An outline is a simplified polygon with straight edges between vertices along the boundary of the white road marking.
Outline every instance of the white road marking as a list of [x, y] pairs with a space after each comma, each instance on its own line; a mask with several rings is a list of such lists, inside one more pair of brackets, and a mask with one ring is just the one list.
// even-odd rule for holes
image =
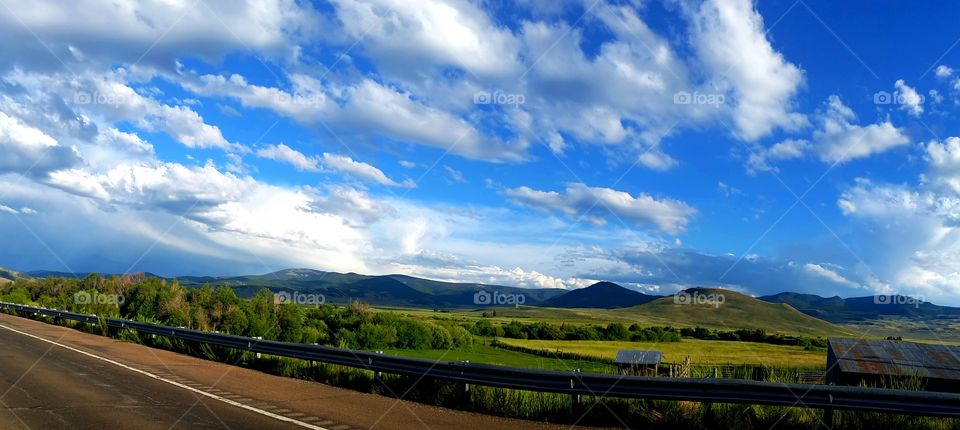
[[8, 330], [67, 349], [117, 366], [190, 391], [221, 402], [281, 421], [286, 422], [302, 427], [313, 430], [328, 430], [328, 429], [291, 418], [266, 411], [188, 386], [124, 364], [119, 362], [84, 351], [53, 341], [0, 324], [0, 328]]

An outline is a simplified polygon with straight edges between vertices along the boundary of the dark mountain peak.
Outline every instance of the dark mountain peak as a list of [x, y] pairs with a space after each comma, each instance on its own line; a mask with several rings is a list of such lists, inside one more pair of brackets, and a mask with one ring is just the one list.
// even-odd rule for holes
[[581, 289], [575, 289], [546, 301], [542, 306], [569, 308], [611, 308], [628, 307], [650, 302], [659, 296], [652, 296], [628, 289], [615, 283], [603, 281]]
[[600, 281], [582, 289], [585, 290], [593, 289], [600, 290], [607, 290], [626, 289], [626, 288], [618, 284], [612, 282], [604, 281]]

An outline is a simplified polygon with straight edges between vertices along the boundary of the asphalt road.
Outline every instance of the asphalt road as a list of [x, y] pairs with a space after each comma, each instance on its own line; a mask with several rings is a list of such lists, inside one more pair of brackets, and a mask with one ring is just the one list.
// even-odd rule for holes
[[380, 430], [403, 429], [449, 430], [471, 429], [554, 430], [571, 427], [497, 417], [447, 409], [329, 386], [324, 384], [282, 377], [108, 338], [0, 313], [0, 429], [90, 429], [103, 430], [126, 429], [315, 429], [335, 430], [374, 429]]
[[299, 427], [209, 398], [121, 367], [5, 329], [0, 329], [0, 429], [188, 429], [225, 428], [290, 429]]

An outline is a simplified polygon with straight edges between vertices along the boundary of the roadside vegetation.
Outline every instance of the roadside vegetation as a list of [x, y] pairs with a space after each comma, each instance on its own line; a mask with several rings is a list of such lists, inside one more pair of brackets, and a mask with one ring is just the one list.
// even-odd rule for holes
[[[667, 359], [688, 355], [706, 363], [744, 363], [734, 357], [760, 357], [760, 364], [793, 366], [817, 363], [822, 366], [823, 353], [812, 339], [778, 337], [761, 331], [720, 331], [694, 328], [644, 327], [617, 322], [592, 325], [553, 323], [538, 321], [499, 321], [489, 318], [458, 320], [437, 312], [406, 313], [376, 311], [357, 301], [347, 306], [276, 304], [273, 292], [262, 290], [249, 299], [239, 298], [233, 289], [227, 286], [187, 288], [176, 283], [140, 276], [104, 277], [92, 275], [80, 280], [57, 278], [21, 280], [0, 284], [0, 300], [112, 317], [119, 317], [194, 329], [293, 342], [314, 343], [446, 361], [466, 361], [567, 370], [577, 368], [589, 372], [615, 372], [611, 357], [617, 348], [664, 350]], [[518, 418], [574, 424], [660, 429], [756, 428], [803, 429], [820, 426], [822, 411], [793, 408], [624, 399], [584, 396], [578, 406], [566, 395], [474, 386], [466, 391], [463, 385], [437, 380], [391, 375], [378, 376], [366, 370], [249, 353], [102, 327], [44, 318], [45, 320], [130, 341], [291, 377], [301, 378], [353, 389], [404, 398], [428, 404]], [[957, 420], [837, 412], [833, 429], [900, 428], [933, 429], [960, 429]], [[790, 383], [789, 372], [771, 379]]]

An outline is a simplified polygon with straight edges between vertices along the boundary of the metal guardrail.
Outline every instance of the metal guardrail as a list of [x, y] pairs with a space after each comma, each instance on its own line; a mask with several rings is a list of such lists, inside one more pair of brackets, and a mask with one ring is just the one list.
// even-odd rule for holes
[[459, 383], [532, 391], [587, 396], [596, 396], [724, 403], [734, 403], [878, 412], [960, 418], [960, 394], [843, 386], [777, 383], [741, 380], [651, 377], [543, 370], [460, 362], [441, 362], [323, 346], [265, 340], [225, 334], [207, 332], [115, 318], [107, 318], [64, 311], [0, 302], [0, 308], [24, 314], [43, 315], [93, 324], [105, 323], [108, 327], [133, 329], [143, 333], [271, 355], [334, 364], [392, 374], [432, 377]]

